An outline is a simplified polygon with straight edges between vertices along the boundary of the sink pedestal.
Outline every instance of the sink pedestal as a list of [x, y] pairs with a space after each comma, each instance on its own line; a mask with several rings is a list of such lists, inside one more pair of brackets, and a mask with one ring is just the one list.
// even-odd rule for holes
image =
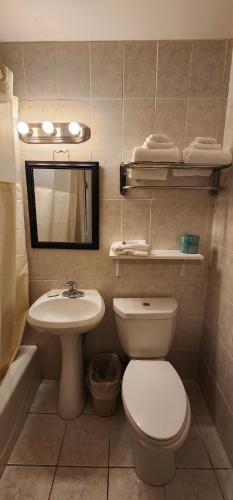
[[83, 361], [81, 339], [81, 335], [71, 334], [60, 335], [60, 337], [62, 352], [62, 365], [59, 394], [58, 410], [61, 417], [65, 419], [73, 419], [82, 413], [85, 402], [85, 390], [83, 370]]

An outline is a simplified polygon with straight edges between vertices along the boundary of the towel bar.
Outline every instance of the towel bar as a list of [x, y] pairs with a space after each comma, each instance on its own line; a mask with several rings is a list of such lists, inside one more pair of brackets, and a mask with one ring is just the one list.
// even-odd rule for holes
[[[120, 168], [120, 192], [123, 196], [129, 191], [135, 189], [171, 189], [194, 190], [206, 190], [210, 192], [210, 194], [215, 195], [217, 194], [219, 187], [220, 174], [221, 170], [229, 168], [233, 165], [231, 164], [227, 165], [193, 164], [184, 164], [183, 162], [177, 163], [155, 162], [141, 161], [135, 162], [125, 162], [121, 163]], [[187, 170], [194, 169], [192, 170], [198, 169], [213, 170], [209, 178], [209, 184], [204, 186], [178, 185], [165, 185], [167, 184], [159, 185], [137, 184], [127, 185], [127, 169], [133, 169], [141, 168], [146, 169], [158, 169], [156, 170], [167, 168], [168, 170], [179, 169]]]

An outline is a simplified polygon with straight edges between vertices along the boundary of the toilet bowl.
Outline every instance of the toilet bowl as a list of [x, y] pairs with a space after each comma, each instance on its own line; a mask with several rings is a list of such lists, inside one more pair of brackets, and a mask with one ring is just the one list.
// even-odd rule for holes
[[122, 386], [122, 399], [130, 434], [135, 469], [139, 478], [153, 485], [159, 485], [167, 483], [175, 475], [175, 451], [181, 447], [185, 440], [190, 427], [191, 415], [189, 400], [182, 382], [174, 367], [164, 358], [170, 348], [174, 333], [178, 302], [172, 298], [150, 298], [148, 299], [114, 299], [113, 304], [116, 320], [117, 329], [122, 346], [132, 359], [125, 370]]

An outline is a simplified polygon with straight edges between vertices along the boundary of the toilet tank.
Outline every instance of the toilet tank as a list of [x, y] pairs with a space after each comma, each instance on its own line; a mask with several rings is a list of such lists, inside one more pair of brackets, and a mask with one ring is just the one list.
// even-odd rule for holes
[[170, 349], [172, 341], [174, 336], [176, 319], [178, 307], [176, 299], [171, 297], [164, 298], [113, 298], [113, 304], [118, 334], [121, 345], [124, 351], [132, 358], [157, 358], [166, 356]]

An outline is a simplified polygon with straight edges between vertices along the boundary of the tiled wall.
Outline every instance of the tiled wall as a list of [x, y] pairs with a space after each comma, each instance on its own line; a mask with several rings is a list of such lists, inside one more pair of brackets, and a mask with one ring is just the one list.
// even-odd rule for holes
[[[69, 146], [69, 159], [74, 160], [98, 160], [101, 166], [100, 199], [100, 251], [85, 251], [31, 250], [28, 242], [30, 269], [30, 297], [32, 301], [44, 291], [56, 286], [63, 286], [68, 278], [76, 279], [79, 286], [97, 288], [102, 294], [106, 303], [106, 316], [94, 334], [87, 334], [86, 349], [88, 354], [94, 351], [119, 349], [112, 310], [112, 297], [117, 296], [176, 296], [179, 303], [179, 312], [176, 335], [170, 357], [182, 375], [191, 376], [195, 374], [199, 346], [206, 280], [205, 273], [206, 264], [188, 264], [184, 278], [180, 279], [179, 264], [154, 262], [146, 263], [138, 262], [121, 264], [121, 278], [115, 278], [115, 267], [108, 257], [110, 243], [121, 238], [148, 238], [155, 248], [176, 248], [179, 234], [185, 231], [197, 232], [201, 237], [201, 249], [207, 259], [211, 232], [213, 200], [206, 192], [195, 191], [141, 190], [122, 198], [119, 193], [119, 166], [121, 161], [131, 157], [133, 147], [142, 143], [147, 135], [154, 131], [169, 133], [181, 148], [197, 135], [213, 135], [222, 140], [225, 116], [232, 43], [224, 40], [212, 41], [148, 42], [99, 42], [0, 44], [0, 59], [14, 71], [15, 81], [15, 93], [20, 97], [20, 118], [32, 121], [47, 119], [54, 121], [78, 120], [90, 126], [92, 137], [87, 143]], [[41, 346], [40, 353], [45, 377], [58, 376], [60, 363], [58, 339], [27, 330], [25, 342], [36, 342]], [[25, 159], [53, 160], [53, 148], [46, 146], [26, 146], [22, 144], [22, 169]]]
[[[199, 367], [199, 381], [224, 444], [233, 464], [233, 175], [230, 171], [221, 175], [221, 184], [223, 189], [217, 197], [214, 215], [212, 239], [205, 312], [205, 318], [201, 346], [201, 353]], [[224, 139], [224, 144], [228, 147], [233, 148], [233, 65], [232, 67]]]

